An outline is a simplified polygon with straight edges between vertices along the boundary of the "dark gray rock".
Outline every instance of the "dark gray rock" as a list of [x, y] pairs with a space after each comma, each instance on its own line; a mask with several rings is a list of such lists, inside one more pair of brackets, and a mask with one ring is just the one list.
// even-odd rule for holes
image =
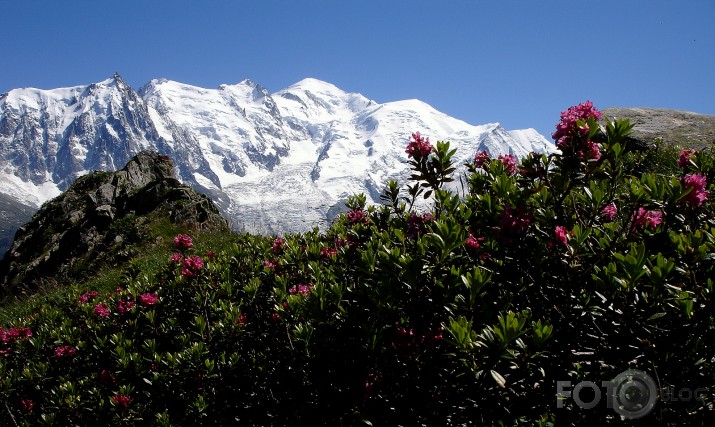
[[90, 276], [106, 263], [117, 263], [117, 254], [125, 253], [124, 248], [131, 244], [137, 244], [147, 237], [140, 231], [150, 218], [169, 218], [173, 223], [196, 230], [229, 231], [227, 221], [220, 216], [218, 209], [208, 197], [195, 191], [174, 178], [173, 164], [169, 158], [153, 152], [140, 152], [128, 162], [124, 168], [114, 173], [97, 171], [80, 177], [61, 195], [45, 203], [29, 222], [18, 230], [11, 247], [0, 266], [0, 294], [15, 293], [21, 289], [32, 291], [49, 281], [79, 280]]

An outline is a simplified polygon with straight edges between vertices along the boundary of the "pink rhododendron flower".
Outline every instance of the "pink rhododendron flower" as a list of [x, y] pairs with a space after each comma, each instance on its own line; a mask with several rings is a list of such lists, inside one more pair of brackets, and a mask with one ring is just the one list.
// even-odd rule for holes
[[525, 234], [530, 225], [533, 220], [533, 216], [525, 211], [523, 208], [519, 209], [515, 209], [510, 207], [506, 207], [499, 217], [499, 225], [502, 238], [508, 242], [512, 239], [520, 237]]
[[497, 158], [501, 161], [505, 168], [505, 170], [508, 174], [513, 175], [517, 172], [517, 167], [518, 163], [516, 158], [512, 153], [507, 155], [501, 155]]
[[556, 226], [554, 231], [555, 237], [556, 242], [560, 243], [560, 244], [565, 246], [568, 245], [569, 234], [570, 234], [566, 227], [562, 226]]
[[121, 407], [122, 409], [126, 409], [131, 400], [131, 397], [120, 393], [111, 397], [111, 399], [115, 406]]
[[178, 250], [183, 252], [191, 248], [193, 244], [192, 238], [188, 235], [184, 234], [178, 234], [174, 239], [174, 247]]
[[267, 260], [263, 262], [263, 266], [266, 268], [273, 269], [277, 268], [279, 265], [279, 260], [274, 260]]
[[29, 399], [24, 399], [20, 401], [22, 406], [24, 410], [25, 409], [27, 413], [31, 413], [35, 405], [33, 400]]
[[156, 292], [152, 292], [154, 293], [145, 293], [141, 294], [140, 299], [141, 304], [145, 306], [150, 306], [156, 304], [158, 301], [158, 296]]
[[682, 150], [679, 154], [679, 159], [677, 163], [680, 168], [683, 168], [689, 164], [694, 157], [698, 154], [697, 150], [692, 151], [690, 150]]
[[482, 150], [484, 151], [477, 152], [474, 158], [474, 161], [475, 167], [481, 168], [490, 158], [488, 153], [486, 150]]
[[203, 261], [200, 257], [196, 256], [189, 256], [184, 259], [181, 273], [184, 278], [190, 278], [194, 277], [203, 266]]
[[411, 157], [417, 158], [426, 156], [433, 152], [434, 148], [429, 144], [429, 138], [425, 138], [421, 136], [419, 132], [414, 132], [412, 136], [405, 152], [408, 154], [408, 158]]
[[247, 316], [243, 313], [241, 313], [236, 320], [236, 324], [237, 324], [240, 326], [242, 326], [246, 324], [247, 322]]
[[19, 339], [25, 339], [30, 337], [33, 335], [31, 330], [26, 327], [11, 328], [6, 330], [0, 327], [0, 342], [4, 344], [10, 344]]
[[79, 302], [81, 303], [85, 303], [99, 296], [99, 293], [96, 291], [90, 291], [83, 293], [79, 298]]
[[117, 309], [120, 314], [124, 314], [129, 311], [133, 307], [134, 307], [135, 303], [134, 301], [124, 300], [125, 299], [120, 299], [117, 304], [118, 304]]
[[94, 313], [99, 316], [102, 317], [109, 317], [110, 313], [109, 309], [108, 308], [105, 304], [102, 303], [98, 304], [94, 307]]
[[633, 222], [633, 226], [643, 229], [647, 226], [654, 229], [660, 224], [662, 223], [662, 211], [654, 210], [647, 210], [641, 207], [637, 211], [632, 214], [631, 221]]
[[321, 250], [320, 255], [323, 258], [327, 259], [337, 255], [337, 249], [328, 247], [326, 247]]
[[601, 209], [601, 216], [603, 219], [607, 221], [611, 221], [615, 219], [617, 215], [617, 209], [615, 205], [614, 204], [610, 204]]
[[468, 250], [477, 251], [480, 247], [480, 240], [483, 240], [483, 238], [478, 239], [474, 237], [472, 233], [470, 233], [464, 245]]
[[581, 153], [581, 157], [590, 160], [599, 160], [601, 156], [600, 151], [600, 146], [594, 142], [589, 140], [587, 143], [586, 150]]
[[350, 245], [352, 242], [348, 239], [344, 239], [340, 237], [338, 237], [334, 239], [334, 247], [337, 249], [339, 249], [343, 247], [343, 246]]
[[311, 284], [299, 284], [296, 286], [294, 286], [289, 289], [289, 292], [294, 295], [296, 295], [300, 294], [305, 296], [310, 294], [313, 287]]
[[429, 213], [418, 215], [416, 213], [412, 212], [407, 222], [408, 230], [408, 236], [413, 238], [423, 234], [427, 231], [427, 224], [435, 220], [434, 216]]
[[363, 210], [352, 210], [347, 213], [347, 218], [352, 225], [361, 223], [364, 224], [369, 224], [369, 219], [366, 214]]
[[708, 199], [709, 191], [705, 189], [707, 185], [706, 177], [701, 174], [689, 174], [680, 180], [684, 185], [686, 190], [691, 188], [691, 190], [687, 195], [682, 198], [682, 201], [693, 207], [700, 207]]
[[116, 377], [107, 370], [103, 368], [100, 372], [99, 376], [100, 382], [105, 383], [109, 382], [110, 383], [115, 383]]
[[272, 246], [272, 249], [274, 253], [278, 254], [282, 254], [284, 250], [284, 239], [280, 237], [276, 238]]
[[552, 133], [552, 136], [559, 146], [568, 144], [568, 140], [574, 131], [579, 131], [579, 134], [583, 136], [588, 133], [588, 128], [578, 129], [577, 122], [580, 120], [587, 121], [592, 116], [596, 121], [602, 117], [602, 113], [594, 107], [592, 101], [588, 101], [571, 107], [561, 113], [560, 121], [556, 126], [556, 132]]
[[56, 348], [54, 352], [54, 356], [58, 358], [67, 358], [71, 357], [76, 353], [76, 349], [74, 347], [67, 345], [61, 345]]
[[178, 265], [179, 263], [180, 265], [183, 261], [184, 257], [182, 254], [178, 253], [174, 253], [171, 257], [171, 262]]

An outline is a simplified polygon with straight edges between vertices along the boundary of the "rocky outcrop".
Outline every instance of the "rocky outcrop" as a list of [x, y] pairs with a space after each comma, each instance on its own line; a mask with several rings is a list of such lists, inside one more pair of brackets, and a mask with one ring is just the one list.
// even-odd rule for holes
[[631, 136], [645, 145], [652, 145], [659, 140], [667, 144], [674, 144], [684, 148], [692, 148], [701, 150], [715, 147], [715, 116], [676, 110], [648, 108], [607, 108], [602, 111], [604, 115], [610, 119], [628, 119], [635, 124]]
[[173, 162], [167, 157], [153, 152], [141, 152], [130, 160], [124, 168], [114, 173], [99, 171], [80, 177], [61, 195], [45, 203], [28, 224], [20, 228], [0, 267], [0, 293], [13, 293], [21, 289], [33, 290], [47, 282], [82, 279], [92, 275], [102, 264], [125, 261], [132, 257], [131, 249], [148, 237], [152, 221], [168, 220], [192, 230], [229, 231], [228, 224], [220, 215], [218, 209], [208, 197], [195, 191], [174, 178]]

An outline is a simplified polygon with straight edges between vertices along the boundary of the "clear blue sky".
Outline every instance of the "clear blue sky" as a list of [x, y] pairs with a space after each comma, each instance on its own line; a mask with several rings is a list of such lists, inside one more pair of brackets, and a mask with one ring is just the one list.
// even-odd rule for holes
[[673, 108], [715, 115], [715, 0], [604, 0], [588, 2], [553, 0], [411, 0], [250, 0], [140, 0], [0, 0], [0, 94], [17, 87], [52, 88], [85, 84], [106, 79], [117, 70], [136, 90], [153, 78], [161, 77], [209, 88], [250, 78], [274, 92], [307, 77], [319, 78], [379, 102], [417, 98], [450, 115], [474, 124], [499, 122], [509, 129], [533, 127], [549, 138], [562, 109], [590, 98], [600, 108], [611, 106], [635, 106]]

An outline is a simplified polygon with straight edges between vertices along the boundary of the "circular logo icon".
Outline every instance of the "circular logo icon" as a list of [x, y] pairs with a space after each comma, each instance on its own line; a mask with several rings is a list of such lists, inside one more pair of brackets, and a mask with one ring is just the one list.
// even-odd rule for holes
[[640, 418], [648, 414], [654, 407], [658, 397], [656, 385], [652, 378], [644, 372], [637, 370], [626, 370], [615, 377], [612, 381], [614, 385], [612, 398], [613, 408], [618, 414], [626, 418], [633, 419]]

